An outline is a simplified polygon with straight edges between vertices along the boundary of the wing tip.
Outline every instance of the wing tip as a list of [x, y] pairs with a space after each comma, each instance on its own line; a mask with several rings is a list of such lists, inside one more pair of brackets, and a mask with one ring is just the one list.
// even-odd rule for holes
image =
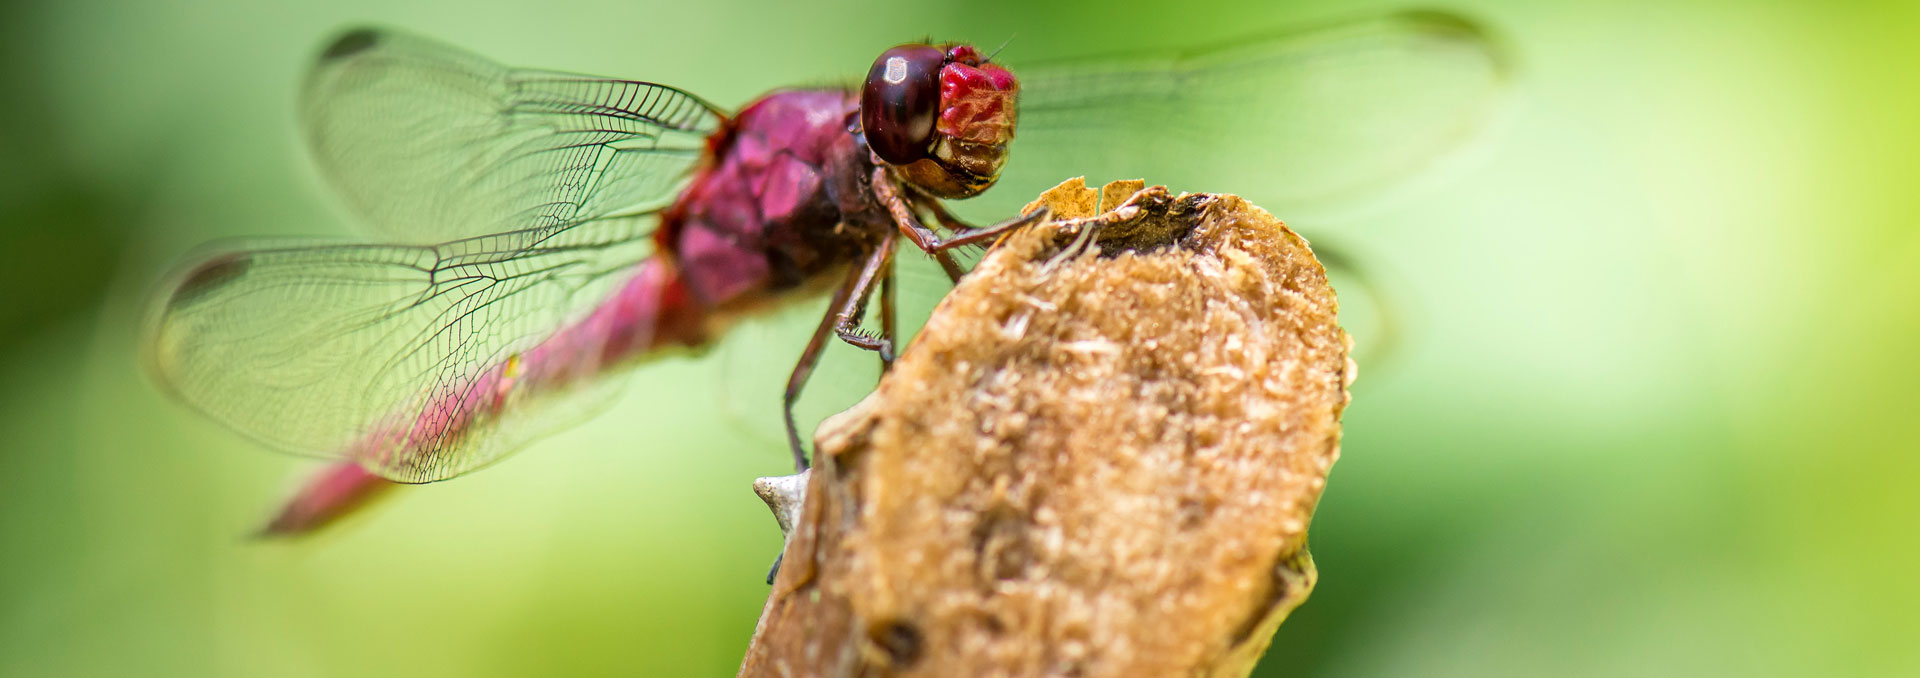
[[251, 258], [243, 252], [231, 252], [211, 257], [194, 266], [181, 276], [165, 306], [168, 310], [191, 304], [208, 294], [244, 276], [253, 264]]
[[182, 332], [189, 332], [175, 322], [177, 312], [200, 301], [208, 295], [244, 276], [254, 262], [243, 252], [227, 252], [208, 257], [175, 274], [172, 284], [160, 288], [162, 295], [151, 306], [144, 324], [141, 358], [148, 373], [154, 377], [160, 387], [174, 397], [185, 400], [178, 386], [179, 371], [189, 349]]
[[1455, 10], [1432, 7], [1418, 7], [1393, 12], [1394, 21], [1410, 26], [1430, 35], [1455, 40], [1465, 44], [1473, 44], [1483, 50], [1490, 62], [1495, 75], [1501, 81], [1509, 80], [1515, 71], [1515, 61], [1510, 44], [1500, 33], [1478, 19]]
[[319, 60], [323, 63], [344, 59], [366, 51], [378, 45], [384, 39], [380, 30], [366, 27], [359, 27], [345, 31], [334, 38], [322, 51]]

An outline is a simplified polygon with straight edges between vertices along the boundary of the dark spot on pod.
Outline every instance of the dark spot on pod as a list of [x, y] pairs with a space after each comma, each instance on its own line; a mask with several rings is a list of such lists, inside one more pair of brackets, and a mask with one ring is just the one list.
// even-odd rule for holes
[[251, 267], [251, 260], [243, 253], [230, 253], [213, 257], [193, 268], [181, 281], [173, 293], [169, 306], [175, 307], [192, 303], [201, 297], [241, 277]]
[[972, 530], [972, 545], [982, 583], [1022, 579], [1035, 558], [1028, 537], [1028, 530], [1020, 512], [1008, 506], [996, 506], [988, 510]]
[[886, 653], [896, 668], [904, 668], [912, 665], [920, 658], [922, 647], [922, 638], [917, 628], [906, 622], [895, 620], [877, 624], [870, 629], [869, 638]]
[[321, 58], [324, 62], [348, 57], [371, 48], [379, 43], [380, 35], [375, 29], [361, 28], [349, 31], [339, 36], [322, 52]]
[[988, 635], [997, 636], [1003, 634], [1006, 630], [1005, 624], [998, 616], [991, 614], [983, 614], [980, 620], [981, 627]]

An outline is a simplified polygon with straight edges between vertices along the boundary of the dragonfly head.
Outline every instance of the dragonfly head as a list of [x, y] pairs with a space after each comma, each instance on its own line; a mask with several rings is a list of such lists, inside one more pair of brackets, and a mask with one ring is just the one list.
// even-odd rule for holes
[[939, 198], [964, 198], [979, 194], [995, 183], [1014, 132], [1018, 81], [1009, 70], [990, 62], [969, 44], [938, 45], [910, 44], [887, 49], [873, 64], [862, 90], [860, 120], [870, 148], [883, 161], [897, 168], [908, 182]]

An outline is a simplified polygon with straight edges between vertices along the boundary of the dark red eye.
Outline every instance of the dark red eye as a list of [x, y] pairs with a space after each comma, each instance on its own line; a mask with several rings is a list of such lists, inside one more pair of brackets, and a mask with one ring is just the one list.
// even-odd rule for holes
[[931, 143], [939, 106], [939, 75], [946, 59], [943, 50], [926, 45], [901, 45], [888, 50], [876, 60], [864, 84], [861, 101], [861, 119], [869, 146], [883, 160], [891, 164], [908, 164], [926, 157]]

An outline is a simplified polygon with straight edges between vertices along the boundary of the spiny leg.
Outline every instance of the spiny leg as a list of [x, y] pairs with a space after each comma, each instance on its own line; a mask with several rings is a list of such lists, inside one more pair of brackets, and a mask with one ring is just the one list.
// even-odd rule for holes
[[975, 230], [979, 228], [960, 219], [944, 208], [939, 200], [922, 195], [916, 195], [911, 198], [915, 204], [925, 209], [945, 228], [952, 232], [965, 232]]
[[[971, 225], [962, 222], [944, 210], [937, 199], [930, 198], [916, 193], [905, 196], [911, 206], [926, 208], [945, 227], [954, 232], [971, 229]], [[965, 272], [956, 261], [950, 251], [938, 250], [930, 253], [947, 274], [952, 282], [957, 284]]]
[[[889, 232], [835, 292], [826, 314], [810, 339], [789, 378], [783, 401], [786, 428], [798, 471], [808, 469], [805, 448], [800, 437], [793, 409], [800, 394], [824, 352], [829, 332], [853, 346], [878, 352], [884, 364], [889, 366], [894, 357], [890, 327], [884, 330], [882, 336], [875, 337], [859, 331], [859, 325], [876, 283], [892, 280], [892, 256], [898, 239]], [[891, 303], [883, 300], [884, 313], [890, 311]], [[883, 320], [884, 325], [891, 326], [891, 321]]]
[[[1045, 218], [1048, 212], [1044, 206], [1022, 216], [991, 226], [955, 234], [949, 238], [942, 238], [930, 228], [921, 223], [900, 191], [893, 183], [885, 167], [877, 167], [872, 178], [872, 186], [876, 196], [887, 209], [901, 232], [923, 251], [936, 254], [953, 248], [977, 243], [996, 238], [1010, 230], [1037, 222]], [[948, 261], [942, 260], [944, 267]]]
[[952, 283], [957, 284], [966, 272], [954, 259], [950, 253], [944, 250], [930, 252], [931, 254], [947, 275]]
[[[892, 257], [897, 239], [890, 234], [868, 256], [854, 276], [848, 297], [834, 315], [836, 322], [834, 328], [840, 339], [853, 346], [878, 352], [884, 364], [890, 365], [894, 357], [890, 335], [876, 337], [861, 331], [859, 327], [865, 315], [866, 305], [876, 283], [886, 285], [885, 281], [891, 279]], [[883, 300], [883, 307], [889, 304]]]
[[[946, 209], [939, 199], [915, 192], [907, 197], [916, 207], [927, 210], [942, 227], [957, 235], [964, 235], [971, 239], [976, 234], [990, 234], [997, 236], [1012, 228], [1044, 219], [1048, 212], [1045, 206], [1038, 208], [1034, 214], [1028, 214], [987, 227], [978, 227], [964, 221]], [[973, 241], [959, 242], [950, 239], [949, 244], [956, 246], [969, 244]]]
[[[898, 237], [888, 234], [834, 294], [828, 310], [811, 338], [789, 378], [784, 398], [784, 419], [797, 471], [806, 471], [809, 465], [793, 412], [797, 399], [824, 351], [829, 330], [847, 343], [876, 352], [880, 355], [884, 370], [889, 368], [893, 359], [894, 313], [892, 294], [893, 282], [893, 255]], [[858, 326], [876, 281], [881, 285], [882, 307], [882, 335], [877, 338], [862, 334]], [[776, 558], [766, 577], [767, 584], [771, 585], [778, 573], [784, 557], [784, 552]]]
[[794, 407], [808, 379], [820, 360], [827, 343], [828, 336], [834, 332], [837, 324], [837, 311], [844, 305], [857, 276], [849, 277], [835, 292], [829, 304], [828, 310], [814, 331], [789, 377], [783, 400], [783, 410], [786, 429], [797, 472], [808, 469], [806, 449], [801, 440], [794, 415]]
[[955, 234], [940, 243], [942, 250], [976, 244], [996, 239], [1015, 229], [1038, 223], [1049, 215], [1049, 207], [1041, 206], [1026, 214], [993, 225]]

